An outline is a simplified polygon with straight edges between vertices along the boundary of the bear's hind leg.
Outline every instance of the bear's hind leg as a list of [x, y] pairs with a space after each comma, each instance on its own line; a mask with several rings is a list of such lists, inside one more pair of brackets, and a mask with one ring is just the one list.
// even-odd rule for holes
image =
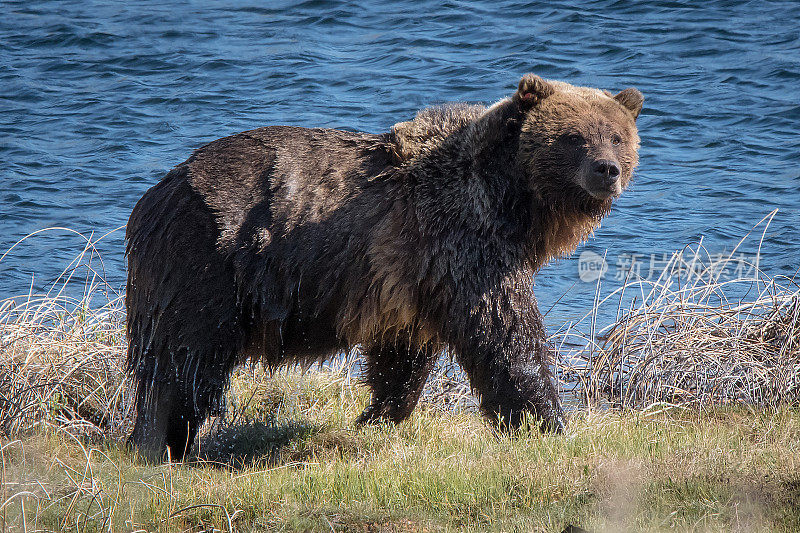
[[198, 408], [187, 394], [183, 391], [178, 391], [177, 397], [170, 411], [169, 420], [166, 434], [165, 443], [169, 451], [170, 457], [173, 461], [183, 461], [192, 448], [198, 430], [205, 420], [207, 415], [204, 408]]
[[140, 454], [148, 461], [159, 462], [168, 459], [178, 462], [183, 461], [193, 445], [198, 429], [205, 419], [207, 413], [196, 408], [191, 399], [185, 392], [180, 390], [180, 386], [172, 382], [154, 384], [140, 401], [135, 425], [129, 442], [136, 446]]
[[160, 462], [169, 459], [179, 462], [184, 460], [191, 450], [198, 431], [211, 411], [215, 410], [223, 400], [229, 374], [235, 362], [232, 356], [214, 361], [213, 355], [189, 357], [185, 351], [178, 351], [172, 365], [166, 369], [158, 368], [157, 361], [166, 359], [152, 356], [144, 359], [140, 373], [136, 373], [137, 383], [136, 403], [137, 413], [135, 425], [129, 441], [147, 461]]
[[166, 447], [166, 436], [169, 426], [171, 406], [174, 401], [175, 392], [174, 385], [165, 383], [144, 384], [140, 382], [137, 386], [136, 399], [136, 418], [133, 430], [128, 440], [128, 444], [136, 449], [143, 458], [151, 462], [161, 462], [164, 458]]
[[373, 395], [371, 403], [356, 420], [357, 424], [370, 423], [382, 421], [400, 422], [409, 416], [417, 404], [428, 376], [434, 364], [436, 353], [430, 343], [420, 345], [411, 341], [407, 335], [399, 334], [388, 341], [378, 342], [365, 349], [365, 380], [372, 390]]

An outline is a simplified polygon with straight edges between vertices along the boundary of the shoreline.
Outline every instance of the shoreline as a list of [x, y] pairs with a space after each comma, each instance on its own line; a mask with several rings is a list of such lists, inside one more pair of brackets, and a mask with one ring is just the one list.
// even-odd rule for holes
[[[794, 278], [737, 280], [759, 287], [748, 299], [726, 301], [731, 284], [715, 281], [713, 263], [688, 279], [681, 266], [698, 258], [696, 254], [675, 255], [675, 276], [654, 283], [638, 281], [624, 286], [643, 295], [636, 305], [620, 311], [618, 323], [600, 332], [596, 327], [597, 308], [616, 302], [595, 300], [583, 324], [569, 324], [551, 336], [551, 344], [563, 354], [554, 365], [571, 407], [566, 434], [554, 436], [523, 429], [513, 436], [497, 435], [475, 409], [475, 400], [455, 363], [444, 360], [429, 380], [421, 402], [409, 420], [397, 426], [355, 427], [353, 423], [369, 396], [358, 380], [355, 353], [302, 373], [297, 367], [270, 374], [259, 364], [243, 365], [233, 375], [226, 413], [205, 425], [188, 464], [147, 465], [123, 445], [131, 426], [132, 397], [124, 373], [125, 336], [122, 296], [106, 289], [100, 276], [76, 276], [81, 259], [69, 266], [51, 294], [0, 303], [0, 446], [3, 499], [0, 521], [11, 530], [79, 530], [248, 531], [301, 530], [381, 531], [562, 531], [568, 524], [594, 531], [732, 531], [794, 531], [800, 529], [800, 409], [800, 288]], [[69, 283], [84, 283], [81, 298], [69, 299], [62, 290]], [[582, 343], [583, 349], [568, 353], [563, 346]]]

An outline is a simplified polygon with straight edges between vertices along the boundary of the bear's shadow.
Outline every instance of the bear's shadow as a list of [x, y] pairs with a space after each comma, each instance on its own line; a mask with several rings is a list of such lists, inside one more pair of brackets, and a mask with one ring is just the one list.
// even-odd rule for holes
[[323, 426], [303, 420], [298, 420], [275, 422], [266, 422], [259, 420], [248, 420], [238, 422], [228, 423], [224, 421], [212, 423], [210, 427], [196, 443], [190, 460], [194, 463], [236, 469], [243, 468], [256, 464], [264, 464], [270, 466], [277, 466], [301, 461], [307, 458], [308, 453], [304, 444], [314, 436], [323, 431]]

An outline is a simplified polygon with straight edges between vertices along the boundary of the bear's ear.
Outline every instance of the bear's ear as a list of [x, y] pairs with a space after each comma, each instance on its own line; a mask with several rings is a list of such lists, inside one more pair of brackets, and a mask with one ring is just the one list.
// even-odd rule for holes
[[521, 78], [519, 83], [517, 92], [513, 95], [513, 100], [523, 111], [527, 111], [555, 92], [554, 87], [550, 83], [538, 76], [533, 74], [527, 74]]
[[642, 108], [644, 98], [641, 92], [634, 88], [629, 88], [622, 91], [615, 96], [613, 98], [626, 108], [632, 113], [634, 120], [638, 117]]

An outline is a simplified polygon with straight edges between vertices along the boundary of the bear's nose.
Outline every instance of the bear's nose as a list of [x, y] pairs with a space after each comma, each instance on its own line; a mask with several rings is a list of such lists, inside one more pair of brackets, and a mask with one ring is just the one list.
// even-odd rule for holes
[[619, 164], [615, 161], [606, 159], [595, 161], [592, 165], [592, 171], [595, 177], [602, 179], [609, 184], [613, 183], [618, 179], [620, 172]]

